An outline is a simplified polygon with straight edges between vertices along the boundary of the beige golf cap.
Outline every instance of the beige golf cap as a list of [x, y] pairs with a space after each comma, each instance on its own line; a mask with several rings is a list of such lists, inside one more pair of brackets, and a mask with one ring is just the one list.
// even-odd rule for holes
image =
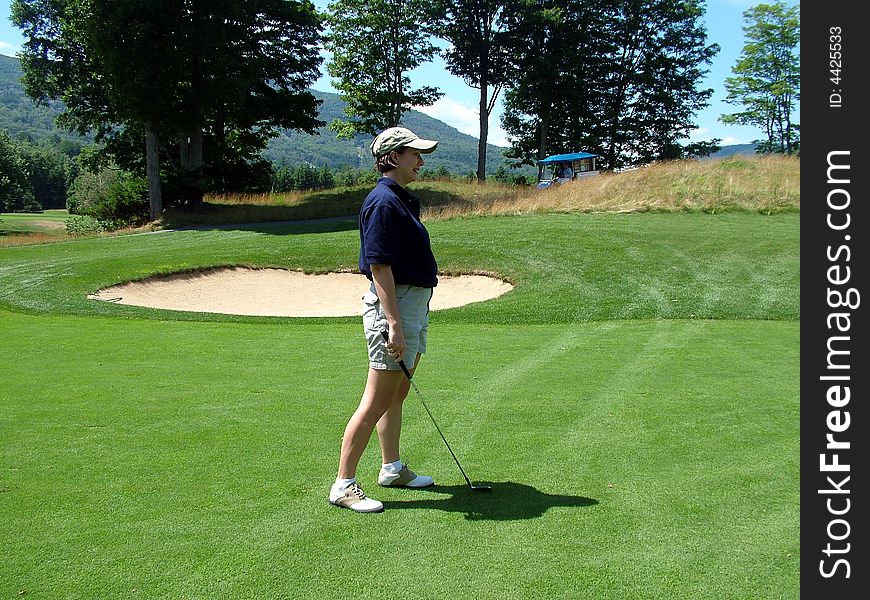
[[371, 151], [373, 156], [377, 159], [395, 150], [405, 147], [419, 150], [424, 153], [429, 153], [434, 151], [438, 145], [437, 141], [421, 139], [409, 129], [401, 127], [393, 127], [385, 130], [378, 135], [373, 141], [371, 145]]

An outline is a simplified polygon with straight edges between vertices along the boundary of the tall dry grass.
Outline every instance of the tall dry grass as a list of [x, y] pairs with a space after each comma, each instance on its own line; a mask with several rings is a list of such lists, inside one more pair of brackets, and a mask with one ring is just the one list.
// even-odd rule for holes
[[701, 161], [678, 161], [659, 163], [635, 170], [618, 173], [605, 173], [544, 190], [496, 186], [487, 193], [466, 193], [462, 202], [431, 206], [426, 212], [427, 219], [443, 219], [469, 215], [495, 215], [555, 212], [580, 212], [701, 211], [712, 212], [735, 210], [769, 213], [800, 210], [800, 163], [798, 157], [768, 155], [764, 156], [743, 156]]
[[[460, 181], [429, 181], [413, 183], [410, 189], [421, 198], [425, 221], [471, 215], [493, 215], [571, 212], [705, 211], [710, 212], [737, 210], [767, 213], [800, 210], [800, 158], [775, 155], [753, 155], [699, 161], [695, 160], [665, 162], [622, 173], [605, 173], [545, 190], [507, 185], [490, 180], [483, 184]], [[294, 192], [278, 194], [235, 194], [207, 197], [205, 206], [195, 211], [168, 211], [162, 226], [168, 227], [312, 219], [356, 215], [371, 185], [312, 192]]]
[[28, 245], [51, 243], [73, 239], [72, 237], [65, 233], [29, 232], [18, 232], [8, 233], [0, 234], [0, 248]]
[[[506, 185], [491, 180], [483, 184], [460, 181], [428, 181], [412, 184], [412, 191], [422, 199], [424, 221], [475, 215], [515, 215], [554, 212], [585, 212], [696, 211], [717, 212], [735, 210], [768, 213], [800, 210], [800, 158], [775, 155], [757, 155], [698, 161], [678, 161], [661, 163], [617, 174], [607, 173], [544, 190]], [[366, 185], [314, 192], [293, 192], [278, 194], [235, 194], [207, 196], [205, 205], [197, 210], [167, 210], [164, 218], [145, 227], [102, 235], [112, 235], [164, 228], [342, 217], [356, 215], [371, 186]], [[71, 239], [65, 232], [5, 233], [0, 236], [0, 247], [46, 243]]]

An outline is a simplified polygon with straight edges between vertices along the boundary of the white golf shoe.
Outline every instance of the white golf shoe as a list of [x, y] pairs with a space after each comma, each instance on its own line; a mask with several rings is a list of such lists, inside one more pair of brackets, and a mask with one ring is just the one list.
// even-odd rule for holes
[[379, 501], [367, 497], [357, 482], [353, 482], [344, 489], [337, 489], [334, 485], [330, 492], [329, 503], [337, 506], [347, 508], [357, 512], [381, 512], [384, 508], [383, 504]]
[[396, 473], [391, 473], [381, 468], [378, 479], [379, 485], [386, 487], [398, 487], [419, 488], [431, 486], [434, 482], [432, 477], [424, 475], [418, 475], [407, 467], [407, 465], [403, 464], [401, 470]]

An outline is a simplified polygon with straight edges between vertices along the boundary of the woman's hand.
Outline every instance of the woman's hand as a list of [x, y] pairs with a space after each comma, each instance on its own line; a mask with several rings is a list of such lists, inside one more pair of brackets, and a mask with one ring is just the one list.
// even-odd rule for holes
[[389, 341], [385, 344], [387, 352], [396, 360], [400, 360], [404, 353], [406, 345], [403, 333], [396, 295], [396, 288], [391, 266], [382, 264], [371, 264], [370, 266], [376, 291], [385, 315], [389, 331]]
[[402, 332], [399, 328], [393, 327], [389, 333], [389, 340], [385, 345], [388, 353], [397, 361], [401, 359], [405, 351], [406, 343]]

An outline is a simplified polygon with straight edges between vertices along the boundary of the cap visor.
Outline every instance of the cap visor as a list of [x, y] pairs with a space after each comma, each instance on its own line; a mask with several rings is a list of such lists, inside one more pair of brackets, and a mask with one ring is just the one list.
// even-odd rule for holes
[[437, 148], [438, 142], [436, 141], [420, 139], [417, 139], [405, 145], [407, 147], [418, 150], [424, 153], [428, 153], [432, 152]]

